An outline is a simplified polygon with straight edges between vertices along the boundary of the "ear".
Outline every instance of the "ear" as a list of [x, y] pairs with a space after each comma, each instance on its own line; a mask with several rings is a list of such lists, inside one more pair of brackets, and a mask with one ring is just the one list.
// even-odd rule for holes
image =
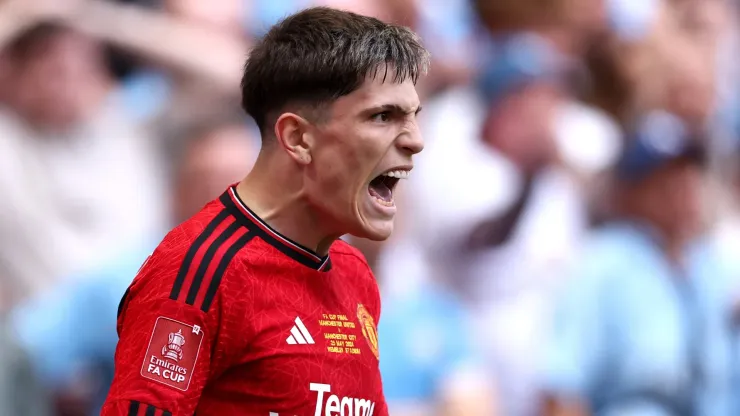
[[280, 115], [275, 124], [275, 135], [282, 148], [298, 163], [304, 165], [310, 163], [312, 159], [311, 152], [311, 143], [309, 131], [308, 132], [309, 123], [305, 118], [293, 113], [284, 113]]

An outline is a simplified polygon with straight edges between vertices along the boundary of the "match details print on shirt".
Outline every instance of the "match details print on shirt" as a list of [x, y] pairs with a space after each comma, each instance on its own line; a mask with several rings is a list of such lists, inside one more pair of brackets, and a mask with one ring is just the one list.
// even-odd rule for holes
[[362, 352], [355, 344], [357, 336], [350, 333], [356, 328], [356, 324], [348, 320], [347, 315], [337, 314], [322, 314], [319, 324], [322, 328], [325, 341], [326, 349], [329, 353], [340, 354], [347, 354], [358, 355]]
[[[335, 354], [361, 355], [362, 349], [357, 345], [358, 335], [361, 332], [367, 342], [368, 346], [375, 356], [378, 357], [378, 347], [377, 330], [373, 318], [362, 304], [358, 304], [357, 313], [357, 319], [360, 331], [357, 331], [358, 324], [354, 322], [345, 314], [331, 314], [323, 313], [317, 323], [321, 327], [327, 353]], [[297, 316], [286, 340], [288, 345], [313, 345], [317, 343], [299, 316]]]

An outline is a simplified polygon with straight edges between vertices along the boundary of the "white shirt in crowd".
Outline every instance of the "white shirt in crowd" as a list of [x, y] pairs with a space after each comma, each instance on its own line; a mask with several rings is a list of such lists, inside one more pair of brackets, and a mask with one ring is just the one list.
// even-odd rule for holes
[[129, 248], [160, 228], [164, 218], [165, 200], [162, 196], [163, 172], [150, 138], [132, 126], [114, 106], [103, 108], [97, 118], [67, 135], [45, 136], [33, 131], [10, 112], [0, 113], [0, 236], [0, 284], [15, 297], [25, 297], [49, 288], [61, 279], [106, 260], [106, 258]]

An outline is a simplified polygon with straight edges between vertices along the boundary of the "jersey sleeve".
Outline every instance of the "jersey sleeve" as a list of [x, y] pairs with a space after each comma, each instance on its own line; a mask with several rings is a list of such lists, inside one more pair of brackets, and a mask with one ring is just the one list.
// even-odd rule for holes
[[218, 365], [223, 349], [222, 344], [225, 334], [221, 324], [222, 298], [212, 301], [207, 311], [196, 302], [190, 305], [183, 296], [177, 296], [179, 257], [155, 252], [147, 261], [122, 299], [118, 312], [118, 325], [119, 341], [116, 349], [114, 379], [102, 411], [102, 416], [153, 415], [190, 416], [194, 414], [204, 387]]

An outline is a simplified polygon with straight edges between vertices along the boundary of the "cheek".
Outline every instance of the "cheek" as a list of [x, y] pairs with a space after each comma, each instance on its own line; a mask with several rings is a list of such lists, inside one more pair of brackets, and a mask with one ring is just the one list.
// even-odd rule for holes
[[333, 163], [333, 165], [322, 168], [319, 180], [319, 185], [322, 191], [326, 195], [342, 195], [347, 188], [348, 176], [342, 162], [338, 161]]
[[664, 200], [671, 202], [667, 205], [672, 207], [671, 211], [677, 220], [692, 220], [699, 215], [701, 215], [702, 208], [701, 197], [701, 188], [699, 183], [687, 178], [681, 178], [684, 180], [677, 180], [665, 189]]
[[320, 153], [314, 155], [314, 167], [311, 178], [312, 193], [322, 199], [327, 206], [330, 205], [337, 207], [342, 205], [351, 200], [356, 190], [357, 172], [354, 168], [359, 163], [357, 157], [353, 152], [337, 147], [338, 148], [327, 149]]
[[372, 146], [379, 141], [361, 137], [353, 137], [345, 141], [338, 141], [333, 146], [328, 146], [315, 155], [315, 160], [323, 182], [328, 186], [335, 186], [365, 181], [377, 164], [381, 157], [378, 153], [378, 149]]
[[684, 202], [692, 214], [701, 214], [703, 203], [702, 204], [704, 190], [702, 182], [698, 180], [691, 180], [685, 185], [684, 190]]
[[345, 125], [322, 137], [322, 145], [313, 152], [313, 165], [311, 175], [310, 192], [314, 197], [317, 204], [321, 204], [325, 209], [343, 217], [352, 216], [359, 208], [366, 183], [385, 153], [383, 145], [384, 130]]

